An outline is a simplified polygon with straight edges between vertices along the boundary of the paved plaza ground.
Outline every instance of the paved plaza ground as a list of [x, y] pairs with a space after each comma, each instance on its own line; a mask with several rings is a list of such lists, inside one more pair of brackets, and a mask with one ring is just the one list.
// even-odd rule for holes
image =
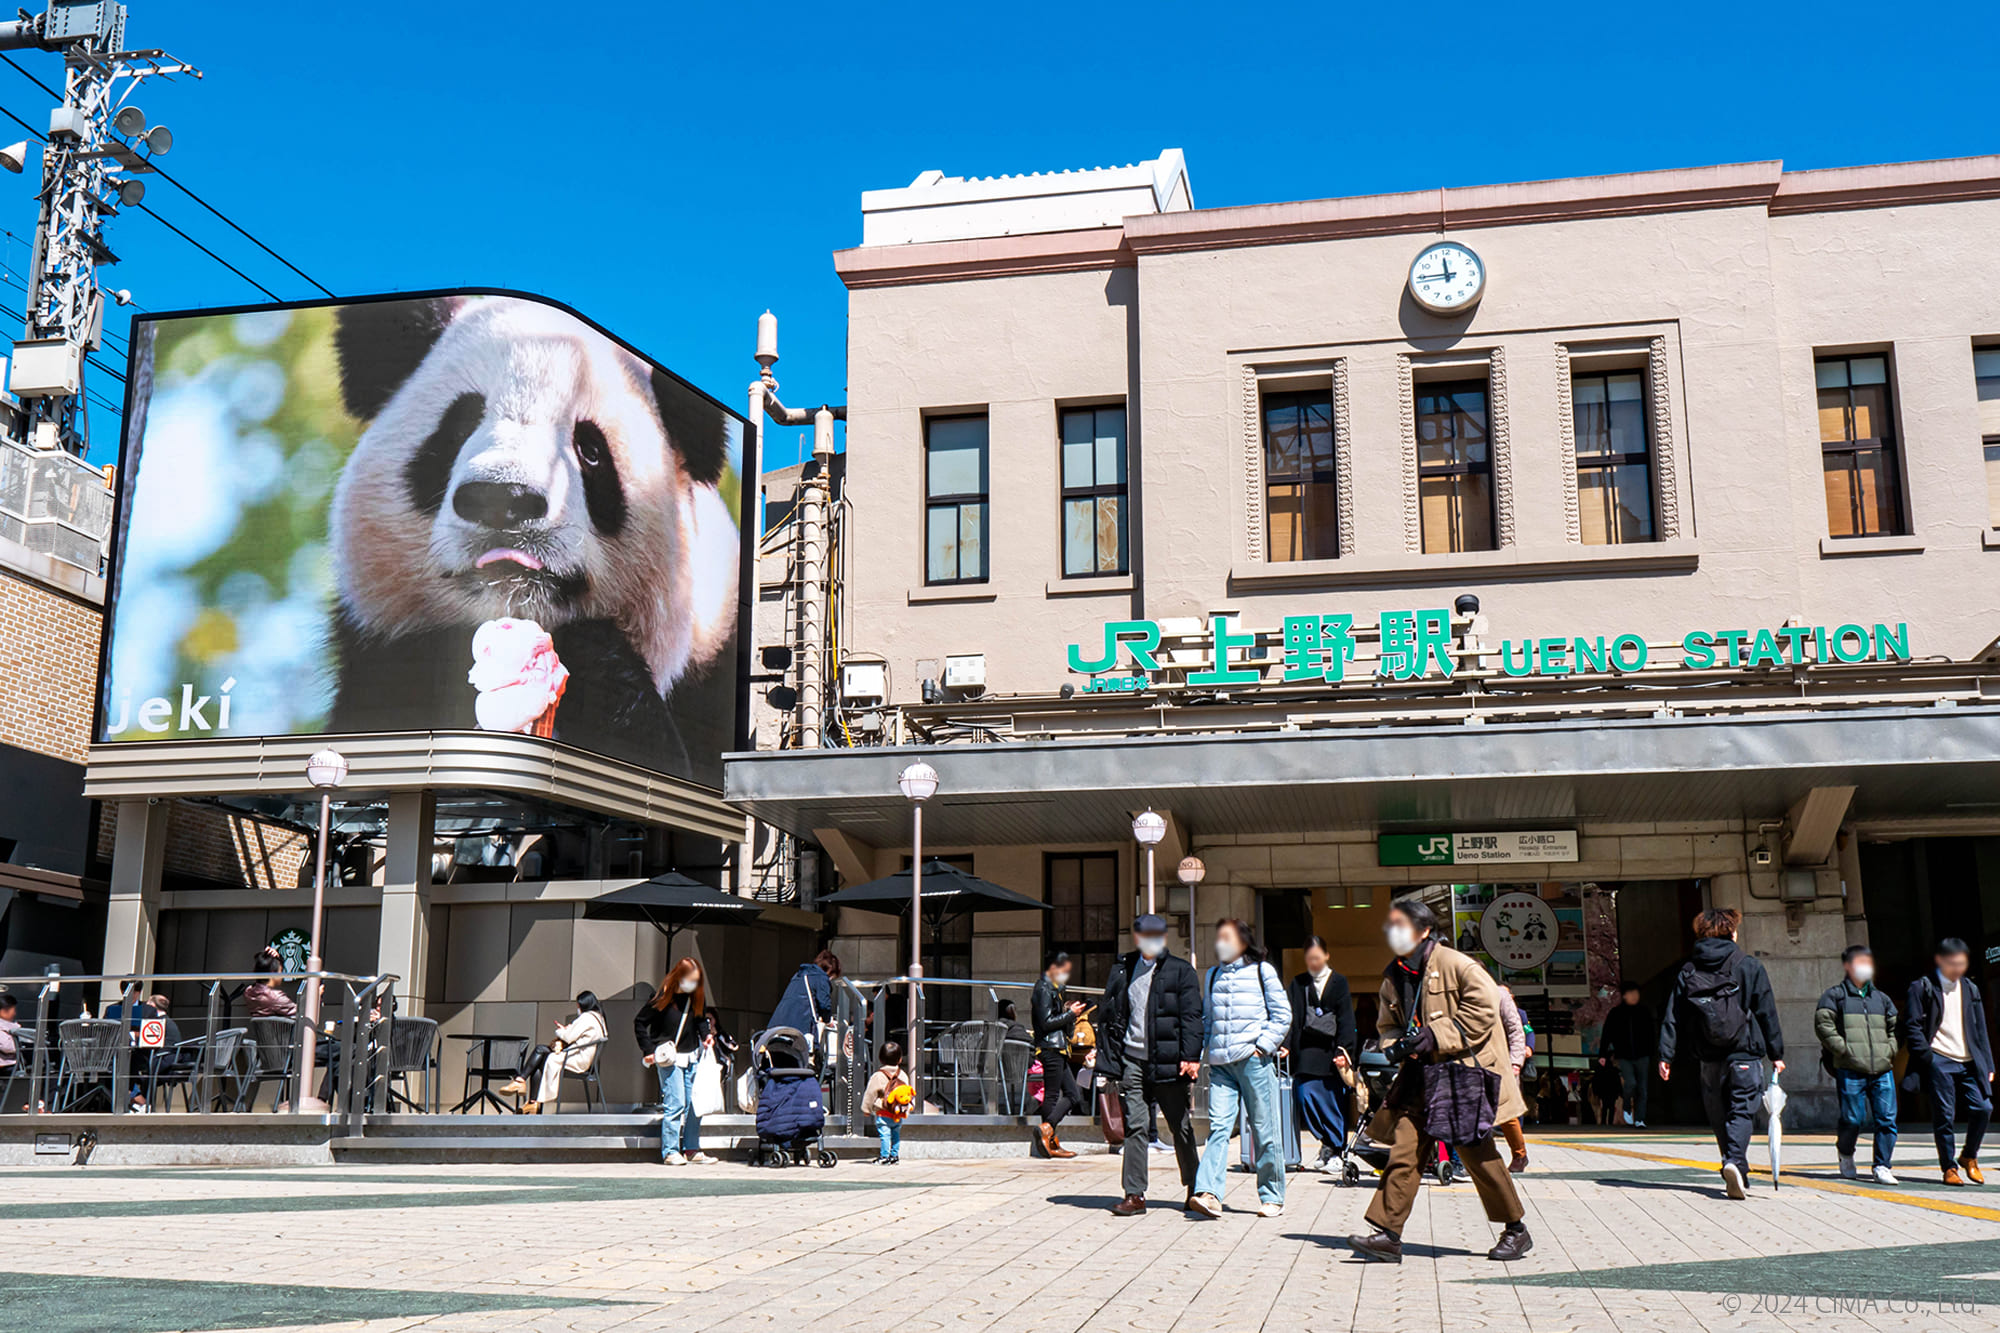
[[[1106, 1211], [1117, 1195], [1116, 1160], [1100, 1153], [1065, 1163], [1023, 1159], [762, 1171], [734, 1165], [673, 1170], [647, 1165], [217, 1169], [54, 1166], [0, 1171], [0, 1330], [57, 1333], [336, 1327], [371, 1330], [1042, 1330], [1381, 1330], [1992, 1329], [2000, 1319], [2000, 1187], [1945, 1191], [1926, 1170], [1895, 1191], [1838, 1180], [1828, 1139], [1793, 1142], [1783, 1189], [1761, 1175], [1748, 1202], [1723, 1199], [1708, 1146], [1690, 1135], [1538, 1139], [1521, 1185], [1537, 1247], [1526, 1261], [1503, 1267], [1483, 1259], [1493, 1235], [1468, 1184], [1423, 1190], [1400, 1269], [1362, 1265], [1344, 1249], [1369, 1195], [1317, 1175], [1294, 1175], [1282, 1219], [1232, 1211], [1221, 1221], [1193, 1221], [1169, 1206], [1127, 1222]], [[1246, 1208], [1255, 1194], [1249, 1177], [1232, 1173], [1229, 1205]], [[1156, 1182], [1172, 1178], [1171, 1158], [1154, 1158]], [[1928, 1142], [1910, 1141], [1909, 1166], [1927, 1157]]]

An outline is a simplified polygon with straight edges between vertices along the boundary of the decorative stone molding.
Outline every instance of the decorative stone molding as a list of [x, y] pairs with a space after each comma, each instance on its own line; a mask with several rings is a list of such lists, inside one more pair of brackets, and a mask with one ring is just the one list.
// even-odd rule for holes
[[1335, 456], [1336, 499], [1339, 553], [1345, 555], [1353, 551], [1355, 541], [1354, 484], [1350, 422], [1349, 378], [1346, 358], [1334, 360], [1331, 373]]
[[1396, 362], [1402, 461], [1403, 523], [1405, 549], [1414, 553], [1422, 550], [1413, 364], [1409, 355], [1399, 353]]
[[1254, 562], [1265, 560], [1265, 518], [1263, 510], [1264, 474], [1259, 384], [1255, 368], [1246, 364], [1242, 369], [1243, 415], [1243, 446], [1245, 489], [1245, 525], [1248, 558]]
[[1504, 548], [1516, 545], [1504, 351], [1496, 346], [1491, 350], [1489, 361], [1489, 444], [1494, 491], [1496, 546]]
[[1576, 438], [1572, 374], [1568, 345], [1558, 343], [1555, 348], [1555, 359], [1558, 408], [1558, 433], [1566, 542], [1571, 545], [1581, 545], [1580, 500], [1576, 460]]
[[1677, 445], [1673, 428], [1672, 395], [1666, 338], [1662, 335], [1651, 338], [1648, 349], [1649, 395], [1652, 420], [1652, 450], [1657, 511], [1656, 532], [1659, 540], [1673, 540], [1681, 536], [1677, 474]]

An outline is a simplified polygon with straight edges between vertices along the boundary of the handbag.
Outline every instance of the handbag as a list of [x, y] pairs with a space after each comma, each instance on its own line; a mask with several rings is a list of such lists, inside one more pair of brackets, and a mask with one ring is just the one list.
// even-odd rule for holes
[[1128, 1135], [1121, 1094], [1115, 1084], [1109, 1084], [1099, 1079], [1096, 1095], [1097, 1112], [1107, 1147], [1118, 1148]]
[[689, 1100], [691, 1113], [698, 1119], [720, 1114], [724, 1108], [724, 1093], [721, 1066], [711, 1050], [704, 1050], [696, 1065]]
[[1429, 1137], [1446, 1144], [1458, 1146], [1479, 1143], [1492, 1135], [1501, 1082], [1500, 1075], [1469, 1059], [1423, 1065], [1423, 1129]]

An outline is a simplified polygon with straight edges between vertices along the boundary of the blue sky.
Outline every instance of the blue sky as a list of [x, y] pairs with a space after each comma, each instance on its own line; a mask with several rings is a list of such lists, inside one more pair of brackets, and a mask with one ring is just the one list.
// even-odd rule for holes
[[[528, 288], [567, 301], [735, 406], [753, 374], [754, 318], [768, 306], [782, 318], [784, 396], [797, 404], [844, 399], [845, 300], [828, 255], [858, 240], [860, 190], [904, 184], [922, 169], [981, 175], [1132, 162], [1174, 145], [1186, 150], [1197, 205], [1210, 206], [1773, 158], [1808, 167], [2000, 152], [1991, 70], [2000, 41], [2000, 5], [1467, 6], [1241, 5], [793, 5], [426, 3], [394, 6], [131, 2], [130, 44], [164, 47], [204, 68], [207, 78], [156, 87], [137, 100], [177, 135], [168, 167], [333, 290], [345, 294], [466, 284]], [[111, 243], [125, 261], [109, 277], [154, 310], [261, 300], [260, 294], [141, 213], [114, 219]], [[315, 293], [162, 183], [147, 201], [285, 298]], [[0, 178], [0, 226], [25, 236], [33, 220], [32, 175]], [[0, 66], [0, 105], [42, 125], [48, 99]], [[18, 52], [16, 61], [54, 83], [58, 57]], [[5, 262], [18, 278], [26, 253], [10, 240]]]

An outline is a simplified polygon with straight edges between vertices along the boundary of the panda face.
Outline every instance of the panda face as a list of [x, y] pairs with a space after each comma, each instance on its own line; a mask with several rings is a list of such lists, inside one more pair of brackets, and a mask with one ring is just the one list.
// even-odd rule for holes
[[668, 434], [651, 366], [566, 312], [515, 298], [484, 298], [455, 309], [407, 378], [381, 403], [340, 480], [333, 523], [343, 602], [360, 627], [379, 635], [514, 615], [554, 628], [576, 619], [613, 618], [633, 632], [663, 685], [685, 667], [702, 634], [698, 583], [717, 573], [703, 553], [705, 497], [720, 505], [712, 487], [690, 475], [687, 459]]

